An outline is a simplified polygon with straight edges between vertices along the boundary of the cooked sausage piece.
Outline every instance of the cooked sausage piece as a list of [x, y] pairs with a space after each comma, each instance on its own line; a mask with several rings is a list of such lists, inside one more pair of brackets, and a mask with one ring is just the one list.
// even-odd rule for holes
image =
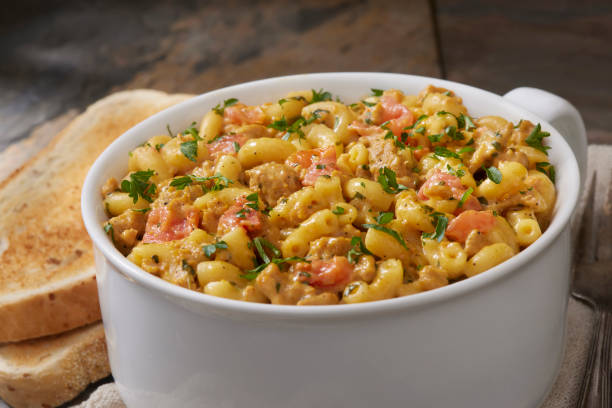
[[247, 178], [249, 183], [249, 188], [259, 192], [259, 196], [267, 206], [271, 207], [275, 206], [280, 198], [285, 197], [300, 189], [301, 185], [298, 174], [293, 168], [281, 163], [270, 162], [255, 167], [245, 172]]

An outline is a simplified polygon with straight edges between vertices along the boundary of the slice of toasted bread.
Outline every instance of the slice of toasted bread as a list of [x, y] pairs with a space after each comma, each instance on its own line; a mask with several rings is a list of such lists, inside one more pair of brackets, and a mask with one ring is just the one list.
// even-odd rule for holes
[[53, 336], [0, 346], [0, 397], [15, 408], [30, 407], [51, 407], [59, 405], [74, 398], [89, 384], [110, 374], [102, 323], [96, 323], [91, 325]]
[[[135, 90], [117, 93], [103, 99], [91, 106], [53, 139], [50, 144], [0, 184], [0, 343], [23, 340], [58, 333], [99, 320], [100, 316], [96, 287], [92, 247], [80, 217], [80, 191], [87, 171], [98, 155], [116, 138], [131, 127], [151, 115], [171, 105], [187, 99], [189, 95], [172, 95], [150, 90]], [[10, 157], [2, 156], [2, 160], [10, 160]]]

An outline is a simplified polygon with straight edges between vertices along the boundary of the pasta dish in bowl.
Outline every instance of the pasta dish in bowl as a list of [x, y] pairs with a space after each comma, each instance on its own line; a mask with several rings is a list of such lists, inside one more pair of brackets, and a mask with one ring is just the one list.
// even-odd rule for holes
[[129, 407], [354, 407], [537, 407], [552, 383], [561, 361], [570, 277], [571, 243], [569, 225], [580, 187], [579, 158], [584, 157], [585, 136], [579, 115], [567, 101], [540, 89], [518, 88], [503, 97], [459, 83], [424, 77], [381, 73], [320, 73], [274, 78], [237, 85], [202, 94], [150, 117], [119, 137], [93, 164], [82, 190], [83, 221], [94, 244], [97, 284], [112, 372], [122, 398]]
[[472, 116], [457, 93], [450, 89], [429, 85], [413, 96], [395, 89], [373, 89], [356, 101], [344, 102], [325, 89], [289, 92], [280, 99], [248, 106], [236, 98], [227, 98], [203, 114], [201, 120], [176, 133], [168, 125], [166, 134], [154, 134], [128, 154], [129, 171], [120, 181], [110, 177], [102, 188], [105, 209], [110, 218], [102, 227], [117, 248], [142, 269], [171, 283], [206, 294], [253, 302], [295, 305], [347, 304], [387, 299], [435, 289], [481, 273], [510, 258], [538, 239], [551, 220], [555, 203], [555, 168], [548, 160], [547, 129], [526, 119], [513, 122], [498, 116]]

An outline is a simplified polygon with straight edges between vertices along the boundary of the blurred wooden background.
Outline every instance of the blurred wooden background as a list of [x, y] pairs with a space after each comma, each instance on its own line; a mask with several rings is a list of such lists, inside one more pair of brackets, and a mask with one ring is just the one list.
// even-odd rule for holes
[[195, 0], [127, 1], [21, 0], [3, 4], [0, 24], [0, 151], [42, 126], [62, 125], [89, 104], [113, 91], [146, 87], [172, 92], [200, 93], [227, 85], [260, 78], [294, 73], [349, 70], [398, 72], [447, 78], [502, 93], [519, 86], [535, 86], [557, 93], [577, 106], [586, 121], [590, 142], [612, 143], [612, 3], [608, 0], [576, 1], [453, 1], [447, 0], [379, 1], [320, 0], [312, 1], [199, 1]]

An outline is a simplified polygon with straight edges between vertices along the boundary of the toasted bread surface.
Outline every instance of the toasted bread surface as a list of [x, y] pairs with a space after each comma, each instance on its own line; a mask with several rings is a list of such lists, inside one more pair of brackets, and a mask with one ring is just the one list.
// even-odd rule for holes
[[46, 407], [54, 407], [72, 399], [82, 391], [90, 383], [109, 375], [110, 371], [103, 328], [101, 322], [90, 325], [57, 335], [0, 346], [0, 397], [15, 408]]
[[80, 214], [80, 192], [86, 173], [99, 154], [116, 138], [134, 125], [160, 110], [189, 98], [189, 95], [169, 95], [162, 92], [149, 90], [136, 90], [117, 93], [100, 100], [75, 119], [43, 149], [24, 165], [0, 183], [0, 343], [39, 337], [62, 332], [99, 320], [100, 316], [96, 286], [92, 246], [82, 222]]

